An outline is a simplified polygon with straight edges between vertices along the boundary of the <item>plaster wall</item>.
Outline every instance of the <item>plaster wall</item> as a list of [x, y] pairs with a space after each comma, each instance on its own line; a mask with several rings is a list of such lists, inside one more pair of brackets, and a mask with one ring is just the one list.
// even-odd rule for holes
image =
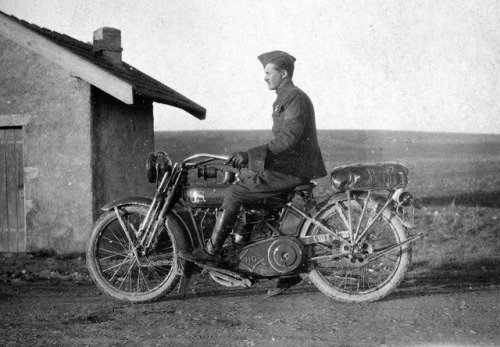
[[103, 213], [100, 209], [103, 205], [113, 200], [133, 196], [153, 196], [155, 185], [148, 182], [145, 170], [145, 166], [148, 153], [154, 151], [154, 131], [153, 106], [151, 100], [136, 98], [133, 105], [127, 105], [92, 86], [92, 161], [94, 201], [94, 218]]
[[80, 252], [85, 249], [87, 237], [92, 226], [92, 215], [90, 123], [90, 85], [84, 81], [74, 77], [67, 71], [36, 54], [0, 36], [0, 125], [22, 125], [24, 134], [24, 159], [25, 201], [27, 236], [27, 252], [42, 249], [52, 249], [59, 253]]

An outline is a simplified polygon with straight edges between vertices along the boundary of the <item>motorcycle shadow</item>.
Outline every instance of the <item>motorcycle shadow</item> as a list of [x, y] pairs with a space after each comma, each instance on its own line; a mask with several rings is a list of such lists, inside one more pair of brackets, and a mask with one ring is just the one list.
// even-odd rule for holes
[[[161, 301], [186, 300], [192, 300], [215, 297], [223, 299], [239, 298], [244, 297], [258, 297], [271, 300], [278, 297], [282, 297], [285, 295], [283, 294], [271, 297], [266, 294], [268, 289], [274, 288], [276, 284], [275, 280], [264, 281], [256, 283], [251, 288], [233, 287], [226, 287], [213, 282], [208, 276], [196, 275], [191, 279], [191, 282], [184, 296], [176, 293], [163, 298]], [[302, 281], [302, 282], [292, 287], [286, 291], [286, 295], [295, 294], [310, 294], [316, 292], [321, 295], [322, 295], [315, 286], [307, 281]]]
[[500, 264], [499, 259], [485, 259], [466, 264], [447, 264], [437, 267], [429, 267], [425, 262], [415, 263], [403, 282], [396, 290], [393, 294], [386, 298], [386, 300], [409, 297], [437, 295], [475, 291], [485, 291], [499, 288], [500, 284]]
[[[381, 301], [388, 301], [416, 297], [440, 295], [478, 291], [499, 290], [500, 282], [500, 259], [484, 259], [466, 265], [449, 263], [438, 267], [431, 267], [424, 262], [414, 263], [404, 280], [396, 290]], [[250, 288], [230, 287], [224, 287], [212, 281], [209, 277], [197, 274], [193, 277], [185, 295], [175, 294], [166, 297], [161, 301], [184, 300], [191, 300], [215, 297], [228, 299], [246, 297], [259, 297], [265, 300], [272, 300], [289, 297], [295, 299], [297, 295], [317, 295], [327, 299], [313, 284], [306, 280], [289, 289], [285, 293], [275, 297], [270, 297], [266, 295], [267, 290], [274, 287], [276, 282], [272, 280], [259, 282]]]

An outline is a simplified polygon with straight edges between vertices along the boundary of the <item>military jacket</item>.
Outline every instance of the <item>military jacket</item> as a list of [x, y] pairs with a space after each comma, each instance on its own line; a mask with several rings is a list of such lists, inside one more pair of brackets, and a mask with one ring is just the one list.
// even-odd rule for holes
[[273, 104], [273, 123], [272, 132], [274, 137], [266, 144], [248, 150], [249, 158], [249, 169], [255, 172], [270, 170], [306, 179], [319, 178], [327, 175], [317, 138], [314, 109], [311, 100], [304, 92], [289, 81], [280, 87], [277, 91], [277, 98]]

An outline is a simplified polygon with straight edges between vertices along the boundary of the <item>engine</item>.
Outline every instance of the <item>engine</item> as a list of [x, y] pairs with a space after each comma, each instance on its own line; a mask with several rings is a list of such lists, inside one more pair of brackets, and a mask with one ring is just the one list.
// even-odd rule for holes
[[[237, 271], [258, 274], [265, 277], [292, 273], [305, 263], [305, 252], [304, 247], [296, 238], [302, 222], [302, 218], [284, 206], [288, 195], [283, 196], [261, 200], [250, 206], [244, 206], [234, 226], [232, 235], [227, 240], [227, 244], [222, 252], [223, 258], [228, 259], [228, 267]], [[225, 172], [218, 168], [205, 166], [198, 169], [186, 182], [183, 187], [183, 201], [192, 209], [194, 220], [205, 239], [209, 238], [214, 228], [217, 216], [222, 205], [226, 191], [238, 178], [231, 172]]]
[[236, 252], [235, 260], [231, 269], [242, 272], [246, 272], [263, 276], [273, 276], [287, 274], [293, 272], [303, 265], [305, 261], [305, 248], [296, 238], [285, 236], [279, 236], [250, 244], [241, 249]]

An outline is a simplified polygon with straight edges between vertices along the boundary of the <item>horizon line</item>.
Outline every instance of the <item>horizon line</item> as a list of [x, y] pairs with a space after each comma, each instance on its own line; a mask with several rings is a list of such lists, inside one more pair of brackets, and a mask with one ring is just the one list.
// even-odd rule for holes
[[[383, 132], [416, 133], [443, 134], [470, 135], [481, 135], [496, 136], [500, 136], [500, 132], [496, 133], [476, 132], [478, 133], [470, 132], [446, 131], [436, 131], [430, 130], [426, 131], [422, 130], [402, 130], [380, 129], [317, 129], [318, 132], [325, 131], [352, 132]], [[230, 132], [245, 132], [260, 131], [271, 132], [271, 129], [208, 129], [202, 130], [198, 129], [190, 130], [158, 130], [154, 129], [154, 132], [215, 132], [219, 131]]]

